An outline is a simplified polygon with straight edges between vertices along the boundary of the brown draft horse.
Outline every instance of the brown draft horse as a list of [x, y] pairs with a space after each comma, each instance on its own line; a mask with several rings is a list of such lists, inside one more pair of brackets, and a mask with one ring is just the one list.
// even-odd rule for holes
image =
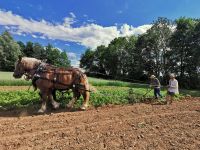
[[47, 100], [50, 100], [52, 105], [55, 109], [59, 108], [59, 103], [54, 100], [52, 93], [55, 89], [58, 90], [67, 90], [72, 89], [73, 93], [73, 97], [72, 100], [66, 106], [70, 108], [73, 107], [76, 100], [80, 98], [81, 94], [82, 95], [84, 99], [81, 109], [84, 110], [88, 107], [89, 97], [90, 96], [89, 89], [89, 85], [88, 80], [85, 74], [78, 69], [76, 68], [57, 68], [45, 63], [40, 60], [34, 58], [22, 57], [19, 56], [19, 58], [15, 65], [15, 69], [13, 75], [16, 78], [20, 78], [24, 75], [25, 75], [27, 79], [31, 79], [34, 87], [39, 89], [40, 91], [42, 101], [42, 105], [38, 112], [42, 113], [46, 111], [46, 104]]

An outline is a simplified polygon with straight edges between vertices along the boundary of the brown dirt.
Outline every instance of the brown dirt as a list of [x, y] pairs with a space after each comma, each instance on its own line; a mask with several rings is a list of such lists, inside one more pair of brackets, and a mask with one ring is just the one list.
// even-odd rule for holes
[[65, 150], [84, 149], [108, 149], [113, 150], [118, 149], [137, 150], [141, 149], [146, 150], [162, 149], [179, 150], [187, 149], [196, 150], [200, 149], [200, 98], [194, 98], [196, 99], [184, 100], [180, 102], [174, 102], [171, 106], [163, 105], [154, 105], [140, 104], [121, 106], [109, 106], [85, 111], [65, 112], [55, 112], [43, 115], [24, 114], [20, 113], [21, 116], [16, 117], [16, 114], [11, 113], [4, 116], [5, 113], [1, 113], [0, 122], [0, 150], [9, 150], [18, 149], [22, 150], [31, 149], [39, 150], [50, 149], [61, 149]]
[[[29, 86], [0, 86], [0, 91], [14, 91], [27, 90], [29, 89]], [[31, 85], [30, 89], [33, 89]]]

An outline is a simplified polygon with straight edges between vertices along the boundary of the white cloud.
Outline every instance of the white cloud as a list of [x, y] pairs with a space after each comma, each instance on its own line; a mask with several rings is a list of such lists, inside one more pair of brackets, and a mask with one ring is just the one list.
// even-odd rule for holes
[[58, 47], [55, 48], [61, 52], [63, 52], [63, 50]]
[[71, 66], [75, 67], [79, 67], [80, 63], [81, 62], [77, 59], [75, 60], [70, 60], [71, 62]]
[[89, 19], [88, 18], [87, 22], [93, 23], [97, 21], [93, 19]]
[[66, 27], [69, 27], [76, 22], [74, 19], [75, 18], [65, 17], [64, 19], [64, 23], [62, 24]]
[[71, 12], [69, 17], [64, 18], [64, 22], [61, 24], [55, 24], [48, 22], [44, 20], [38, 21], [31, 19], [27, 19], [13, 13], [9, 11], [4, 11], [0, 10], [0, 25], [2, 25], [12, 27], [12, 33], [19, 34], [24, 34], [37, 35], [39, 34], [38, 38], [42, 38], [57, 39], [64, 41], [75, 42], [90, 48], [95, 48], [100, 45], [107, 45], [111, 42], [110, 41], [117, 37], [125, 36], [129, 36], [135, 34], [140, 34], [145, 33], [147, 29], [148, 29], [152, 26], [150, 25], [145, 25], [137, 27], [133, 27], [133, 26], [126, 24], [121, 25], [123, 26], [118, 27], [115, 25], [107, 27], [104, 27], [100, 25], [92, 23], [90, 24], [83, 25], [79, 27], [72, 27], [72, 25], [75, 21], [75, 15]]
[[66, 43], [63, 45], [70, 46], [70, 44]]
[[71, 52], [67, 52], [67, 55], [70, 61], [71, 61], [71, 65], [74, 67], [79, 67], [80, 62], [79, 59], [79, 58], [76, 53]]
[[46, 37], [44, 36], [40, 36], [41, 39], [46, 39]]
[[6, 30], [10, 30], [10, 27], [9, 26], [5, 26], [4, 27]]
[[37, 38], [37, 36], [36, 35], [32, 35], [33, 38]]
[[77, 57], [76, 53], [71, 52], [67, 52], [67, 54], [70, 60], [74, 60], [78, 58]]
[[[68, 13], [70, 14], [70, 17], [65, 17], [64, 19], [64, 23], [62, 24], [66, 27], [69, 27], [76, 22], [75, 18], [76, 18], [75, 14], [72, 12]], [[58, 25], [59, 25], [59, 24], [58, 23]]]
[[76, 18], [76, 15], [72, 12], [68, 13], [70, 14], [72, 18]]
[[127, 24], [123, 24], [120, 29], [122, 37], [123, 36], [129, 36], [134, 34], [135, 35], [141, 34], [146, 32], [149, 28], [151, 28], [152, 25], [143, 25], [136, 28]]

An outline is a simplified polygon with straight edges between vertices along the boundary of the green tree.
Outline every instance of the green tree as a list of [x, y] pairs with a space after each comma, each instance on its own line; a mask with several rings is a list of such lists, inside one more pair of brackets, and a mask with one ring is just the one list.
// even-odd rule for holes
[[106, 66], [106, 62], [107, 48], [105, 46], [101, 45], [102, 46], [98, 46], [94, 53], [94, 58], [93, 63], [95, 71], [101, 74], [105, 74], [107, 73], [106, 69], [107, 70]]
[[25, 48], [23, 52], [24, 55], [28, 57], [33, 57], [34, 53], [33, 47], [33, 43], [34, 42], [28, 41], [26, 44]]
[[95, 66], [93, 63], [94, 63], [94, 56], [95, 52], [89, 49], [87, 49], [84, 54], [81, 55], [80, 63], [80, 67], [85, 69], [87, 72], [96, 71]]
[[123, 65], [126, 65], [126, 70], [127, 74], [126, 72], [128, 78], [134, 80], [139, 80], [143, 74], [143, 68], [141, 62], [141, 57], [139, 49], [137, 49], [136, 44], [138, 40], [138, 37], [137, 37], [133, 35], [134, 36], [128, 37], [127, 38], [127, 43], [126, 47], [125, 52], [126, 55], [124, 55], [125, 57], [126, 63]]
[[17, 42], [20, 47], [20, 51], [21, 51], [23, 56], [25, 56], [24, 52], [26, 47], [26, 45], [21, 41], [19, 41]]
[[60, 67], [69, 67], [71, 62], [70, 61], [68, 58], [67, 54], [64, 50], [62, 53], [61, 51], [59, 58], [58, 57], [59, 60], [57, 66]]
[[197, 21], [193, 19], [184, 17], [176, 20], [176, 25], [177, 25], [176, 29], [171, 38], [170, 46], [172, 50], [171, 55], [171, 60], [174, 60], [177, 64], [173, 69], [179, 76], [180, 84], [182, 87], [186, 87], [190, 85], [189, 84], [190, 80], [187, 80], [191, 77], [188, 77], [192, 75], [190, 74], [195, 71], [195, 66], [192, 65], [194, 64], [193, 62], [194, 56], [193, 58], [194, 51], [193, 47], [194, 41], [195, 40], [193, 37], [195, 32], [194, 31]]
[[107, 69], [106, 69], [109, 74], [110, 75], [116, 77], [114, 78], [119, 78], [123, 76], [124, 77], [127, 72], [127, 56], [129, 55], [126, 48], [128, 44], [128, 41], [126, 37], [118, 37], [120, 38], [116, 38], [108, 45], [107, 50], [106, 60], [105, 64], [106, 64]]
[[141, 52], [140, 54], [142, 57], [141, 65], [143, 65], [144, 71], [148, 74], [154, 74], [159, 77], [160, 76], [165, 76], [169, 70], [168, 71], [167, 62], [167, 54], [170, 49], [169, 47], [169, 43], [172, 32], [172, 29], [173, 25], [171, 21], [166, 18], [158, 18], [158, 20], [156, 20], [151, 28], [144, 34], [140, 36], [139, 36], [137, 44], [137, 49], [141, 49], [138, 51]]
[[188, 36], [190, 36], [189, 40], [190, 44], [190, 50], [187, 55], [186, 60], [185, 60], [187, 64], [185, 70], [187, 72], [189, 80], [189, 84], [190, 88], [200, 88], [200, 44], [199, 46], [200, 40], [200, 20], [195, 20], [195, 27], [192, 31], [192, 33]]
[[45, 50], [43, 46], [41, 44], [37, 43], [33, 43], [33, 47], [32, 48], [33, 52], [31, 57], [37, 58], [38, 59], [42, 59], [46, 58], [46, 54], [47, 55]]
[[[100, 75], [104, 75], [116, 78], [117, 79], [125, 79], [126, 77], [130, 77], [131, 73], [134, 74], [135, 76], [135, 72], [133, 73], [133, 69], [131, 68], [136, 67], [132, 64], [136, 62], [134, 57], [136, 56], [135, 48], [135, 44], [137, 40], [138, 39], [134, 36], [130, 36], [132, 37], [122, 37], [114, 39], [110, 44], [106, 47], [102, 45], [97, 47], [95, 51], [87, 50], [86, 50], [85, 54], [82, 55], [80, 63], [80, 67], [82, 67], [88, 71], [89, 72], [96, 72]], [[132, 75], [131, 78], [133, 77]]]
[[1, 56], [0, 63], [0, 69], [4, 71], [13, 71], [14, 69], [14, 64], [18, 58], [19, 55], [21, 54], [20, 47], [17, 43], [18, 42], [15, 42], [9, 32], [6, 31], [1, 34], [3, 35], [0, 35], [0, 58]]
[[70, 62], [67, 56], [66, 52], [61, 52], [59, 49], [55, 48], [50, 44], [48, 44], [45, 49], [46, 49], [46, 55], [47, 63], [49, 63], [56, 66], [62, 67], [66, 67], [70, 66]]

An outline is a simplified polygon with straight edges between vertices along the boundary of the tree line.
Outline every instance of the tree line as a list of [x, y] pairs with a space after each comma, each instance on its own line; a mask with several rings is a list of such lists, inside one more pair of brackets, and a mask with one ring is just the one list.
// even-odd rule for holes
[[30, 41], [25, 44], [24, 43], [20, 41], [16, 42], [8, 31], [4, 31], [0, 36], [0, 70], [3, 71], [13, 71], [14, 69], [14, 64], [18, 58], [19, 55], [30, 57], [32, 57], [43, 60], [45, 59], [47, 63], [49, 63], [53, 65], [58, 66], [66, 67], [70, 66], [70, 60], [69, 60], [66, 52], [65, 51], [61, 51], [57, 48], [53, 47], [50, 43], [46, 46], [42, 46], [41, 44], [37, 43], [30, 42]]
[[179, 86], [186, 88], [200, 88], [200, 19], [187, 18], [183, 17], [173, 21], [166, 18], [159, 18], [153, 22], [152, 26], [146, 33], [137, 36], [133, 35], [128, 37], [120, 37], [116, 38], [107, 46], [102, 45], [96, 48], [95, 50], [87, 49], [84, 54], [82, 54], [80, 62], [80, 67], [84, 68], [90, 75], [122, 80], [139, 81], [147, 81], [150, 74], [154, 74], [161, 80], [162, 84], [167, 84], [168, 78], [168, 73], [175, 73], [179, 81]]

